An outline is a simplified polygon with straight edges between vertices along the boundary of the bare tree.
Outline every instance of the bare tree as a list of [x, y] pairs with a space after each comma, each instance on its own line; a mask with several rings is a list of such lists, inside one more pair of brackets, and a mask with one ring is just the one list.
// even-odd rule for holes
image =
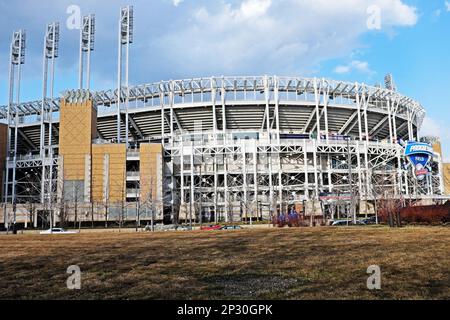
[[241, 208], [243, 209], [245, 217], [246, 222], [252, 225], [253, 221], [253, 220], [256, 216], [256, 220], [259, 220], [258, 207], [258, 201], [254, 194], [253, 195], [253, 199], [249, 200], [247, 197], [247, 201], [244, 201], [241, 197], [240, 202]]
[[[81, 191], [81, 186], [77, 183], [73, 183], [73, 195], [69, 198], [71, 198], [74, 211], [74, 226], [76, 227], [77, 225], [79, 209], [79, 199]], [[66, 198], [67, 197], [63, 197], [62, 203], [63, 202], [67, 201]], [[64, 204], [61, 205], [64, 207]]]
[[234, 221], [234, 209], [233, 202], [232, 193], [228, 191], [226, 203], [227, 205], [227, 212], [228, 222], [232, 223], [233, 225]]
[[[39, 217], [43, 223], [42, 227], [46, 227], [47, 223], [51, 228], [54, 223], [53, 213], [54, 214], [55, 197], [56, 191], [53, 184], [53, 188], [50, 191], [50, 185], [48, 182], [51, 176], [47, 180], [39, 174], [38, 169], [32, 168], [28, 171], [24, 172], [24, 177], [18, 180], [17, 184], [21, 186], [20, 190], [22, 199], [26, 199], [23, 208], [25, 208], [27, 212], [27, 221], [28, 217], [31, 224], [37, 223], [34, 219]], [[41, 199], [42, 185], [44, 186], [44, 200], [42, 203]], [[41, 202], [42, 211], [37, 211], [36, 204]], [[14, 210], [17, 210], [17, 202], [14, 206]]]
[[110, 196], [106, 195], [104, 203], [104, 208], [105, 228], [108, 228], [108, 224], [109, 208], [109, 197]]
[[121, 192], [120, 209], [119, 215], [118, 218], [119, 231], [123, 228], [125, 217], [126, 203], [126, 184], [124, 184], [124, 185]]
[[92, 200], [90, 203], [90, 207], [91, 223], [91, 227], [93, 230], [94, 226], [94, 211], [95, 213], [94, 203]]
[[34, 203], [30, 201], [28, 202], [27, 203], [27, 209], [29, 217], [30, 224], [33, 225], [34, 225], [34, 220], [36, 208]]
[[400, 209], [404, 207], [405, 203], [403, 197], [396, 197], [394, 187], [387, 185], [389, 178], [386, 171], [382, 172], [377, 173], [379, 174], [372, 173], [372, 193], [375, 203], [375, 210], [377, 223], [380, 216], [386, 220], [390, 227], [401, 227]]
[[143, 186], [141, 181], [136, 181], [136, 189], [138, 193], [138, 198], [137, 196], [135, 200], [136, 218], [136, 232], [141, 224], [141, 219], [142, 211], [148, 212], [149, 208], [151, 212], [151, 218], [152, 232], [154, 229], [155, 215], [157, 204], [156, 206], [157, 200], [153, 197], [154, 188], [153, 190], [154, 178], [150, 176], [149, 181], [149, 189], [147, 193], [142, 193], [142, 186]]

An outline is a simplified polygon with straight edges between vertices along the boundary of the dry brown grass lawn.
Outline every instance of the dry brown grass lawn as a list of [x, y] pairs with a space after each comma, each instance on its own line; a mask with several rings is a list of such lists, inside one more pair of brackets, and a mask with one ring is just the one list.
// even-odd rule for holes
[[[450, 299], [450, 228], [428, 227], [398, 229], [376, 228], [334, 228], [268, 229], [219, 232], [131, 233], [91, 233], [62, 236], [26, 235], [10, 236], [0, 236], [0, 299], [226, 299], [446, 299]], [[66, 289], [66, 270], [69, 265], [78, 265], [82, 271], [82, 289], [74, 291]], [[366, 289], [367, 267], [374, 264], [379, 265], [382, 273], [382, 289], [374, 291]]]

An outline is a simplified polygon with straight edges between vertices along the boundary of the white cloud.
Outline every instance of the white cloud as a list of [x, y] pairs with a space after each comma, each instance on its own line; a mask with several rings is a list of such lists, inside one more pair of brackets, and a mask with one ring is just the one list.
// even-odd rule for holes
[[448, 12], [450, 12], [450, 1], [445, 1], [445, 5], [447, 13]]
[[421, 135], [424, 136], [434, 136], [441, 137], [442, 133], [442, 128], [439, 122], [427, 116], [424, 119], [421, 129]]
[[[208, 74], [214, 73], [233, 74], [253, 73], [256, 68], [259, 72], [284, 74], [312, 73], [322, 61], [331, 58], [338, 58], [347, 56], [362, 45], [358, 42], [361, 35], [368, 32], [366, 22], [369, 17], [366, 11], [369, 5], [378, 5], [381, 13], [381, 30], [388, 32], [393, 28], [416, 25], [418, 16], [415, 8], [405, 4], [400, 0], [343, 0], [339, 1], [319, 0], [312, 1], [296, 0], [273, 1], [269, 0], [246, 0], [239, 4], [232, 3], [228, 0], [222, 0], [213, 6], [206, 5], [192, 11], [190, 22], [156, 40], [158, 46], [165, 49], [165, 59], [174, 63], [179, 70], [185, 73]], [[368, 64], [362, 63], [351, 67], [361, 72], [369, 72]], [[342, 68], [336, 71], [346, 71]]]
[[172, 0], [173, 5], [176, 7], [185, 0]]
[[443, 157], [445, 162], [450, 162], [450, 129], [448, 125], [445, 120], [436, 119], [426, 116], [423, 122], [420, 132], [420, 136], [435, 136], [440, 138], [443, 149]]
[[344, 74], [348, 73], [352, 71], [357, 71], [361, 73], [369, 74], [373, 74], [374, 73], [370, 68], [368, 62], [364, 61], [356, 60], [352, 60], [349, 64], [345, 65], [341, 65], [337, 66], [334, 70], [334, 72], [340, 74]]
[[383, 3], [380, 5], [383, 11], [388, 11], [386, 17], [387, 18], [386, 22], [388, 23], [397, 24], [405, 26], [412, 26], [416, 24], [418, 20], [417, 9], [413, 7], [407, 5], [398, 0], [384, 0], [379, 2]]
[[334, 70], [335, 73], [341, 74], [345, 74], [350, 72], [351, 70], [351, 68], [347, 65], [343, 66], [345, 65], [339, 65], [341, 66], [337, 66]]
[[[367, 6], [378, 5], [381, 15], [381, 32], [389, 32], [393, 29], [413, 25], [417, 19], [416, 9], [405, 4], [406, 0], [342, 0], [338, 1], [320, 0], [227, 0], [205, 1], [166, 0], [160, 1], [132, 0], [135, 10], [135, 41], [132, 47], [130, 66], [132, 83], [140, 83], [163, 79], [218, 75], [243, 75], [247, 74], [314, 75], [320, 71], [321, 63], [329, 59], [365, 60], [359, 56], [349, 58], [350, 54], [366, 47], [360, 41], [362, 35], [373, 31], [367, 29]], [[33, 0], [21, 0], [23, 10], [18, 10], [4, 1], [0, 0], [0, 12], [4, 13], [0, 25], [5, 30], [18, 27], [27, 29], [27, 61], [24, 71], [28, 80], [32, 78], [40, 88], [41, 76], [42, 34], [45, 24], [51, 21], [59, 21], [65, 26], [67, 5], [80, 4], [84, 13], [95, 13], [97, 18], [96, 47], [93, 56], [92, 72], [98, 74], [96, 84], [101, 78], [110, 79], [115, 77], [116, 67], [116, 57], [110, 52], [116, 52], [117, 13], [124, 0], [101, 0], [95, 1], [73, 0], [51, 0], [40, 2]], [[78, 32], [64, 29], [62, 31], [61, 54], [57, 64], [57, 91], [76, 85], [78, 57]], [[6, 64], [1, 64], [0, 69], [0, 81], [7, 81]], [[0, 33], [0, 42], [9, 44], [11, 33]], [[5, 45], [0, 51], [0, 56], [7, 57], [9, 53]], [[6, 101], [5, 94], [0, 93], [0, 100]], [[35, 15], [38, 11], [46, 12], [46, 15]]]
[[266, 14], [266, 13], [268, 9], [271, 5], [271, 0], [247, 0], [242, 3], [240, 9], [239, 13], [245, 18], [256, 18]]

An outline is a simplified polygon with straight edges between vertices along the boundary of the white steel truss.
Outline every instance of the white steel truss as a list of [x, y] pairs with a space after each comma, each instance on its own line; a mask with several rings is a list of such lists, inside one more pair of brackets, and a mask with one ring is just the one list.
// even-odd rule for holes
[[[429, 182], [415, 181], [412, 171], [402, 170], [403, 152], [396, 140], [400, 138], [416, 140], [425, 113], [420, 104], [391, 90], [359, 84], [325, 79], [262, 76], [258, 77], [226, 77], [168, 81], [138, 86], [122, 86], [119, 79], [119, 89], [88, 93], [98, 109], [98, 130], [102, 139], [124, 140], [119, 136], [125, 128], [125, 142], [162, 142], [164, 149], [164, 205], [170, 209], [172, 218], [179, 217], [182, 207], [191, 219], [206, 215], [215, 219], [223, 218], [228, 221], [237, 219], [270, 216], [290, 205], [305, 201], [318, 200], [326, 194], [350, 192], [362, 200], [368, 201], [376, 197], [373, 181], [381, 179], [386, 187], [392, 188], [397, 194], [417, 198], [442, 194], [442, 180], [435, 171]], [[40, 145], [42, 137], [35, 138], [36, 117], [45, 109], [48, 115], [59, 111], [59, 99], [44, 98], [38, 103], [31, 102], [11, 104], [10, 108], [21, 119], [18, 134], [23, 142], [32, 149]], [[7, 168], [22, 169], [42, 166], [43, 162], [58, 166], [57, 156], [45, 153], [15, 162], [9, 159]], [[125, 34], [121, 28], [120, 46], [131, 43], [133, 15], [121, 10], [121, 24], [125, 23]], [[116, 124], [117, 111], [124, 101], [127, 106], [117, 119], [128, 124], [124, 127]], [[4, 116], [0, 107], [0, 119]], [[57, 144], [50, 147], [57, 150]]]

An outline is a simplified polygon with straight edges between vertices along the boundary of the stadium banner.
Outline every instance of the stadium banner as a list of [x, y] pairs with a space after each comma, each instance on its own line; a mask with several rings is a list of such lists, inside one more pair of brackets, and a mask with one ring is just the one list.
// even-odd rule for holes
[[405, 146], [404, 154], [413, 167], [415, 171], [416, 179], [420, 180], [424, 179], [427, 174], [431, 172], [431, 168], [429, 167], [429, 163], [433, 156], [434, 152], [432, 147], [430, 144], [412, 141], [408, 141]]

